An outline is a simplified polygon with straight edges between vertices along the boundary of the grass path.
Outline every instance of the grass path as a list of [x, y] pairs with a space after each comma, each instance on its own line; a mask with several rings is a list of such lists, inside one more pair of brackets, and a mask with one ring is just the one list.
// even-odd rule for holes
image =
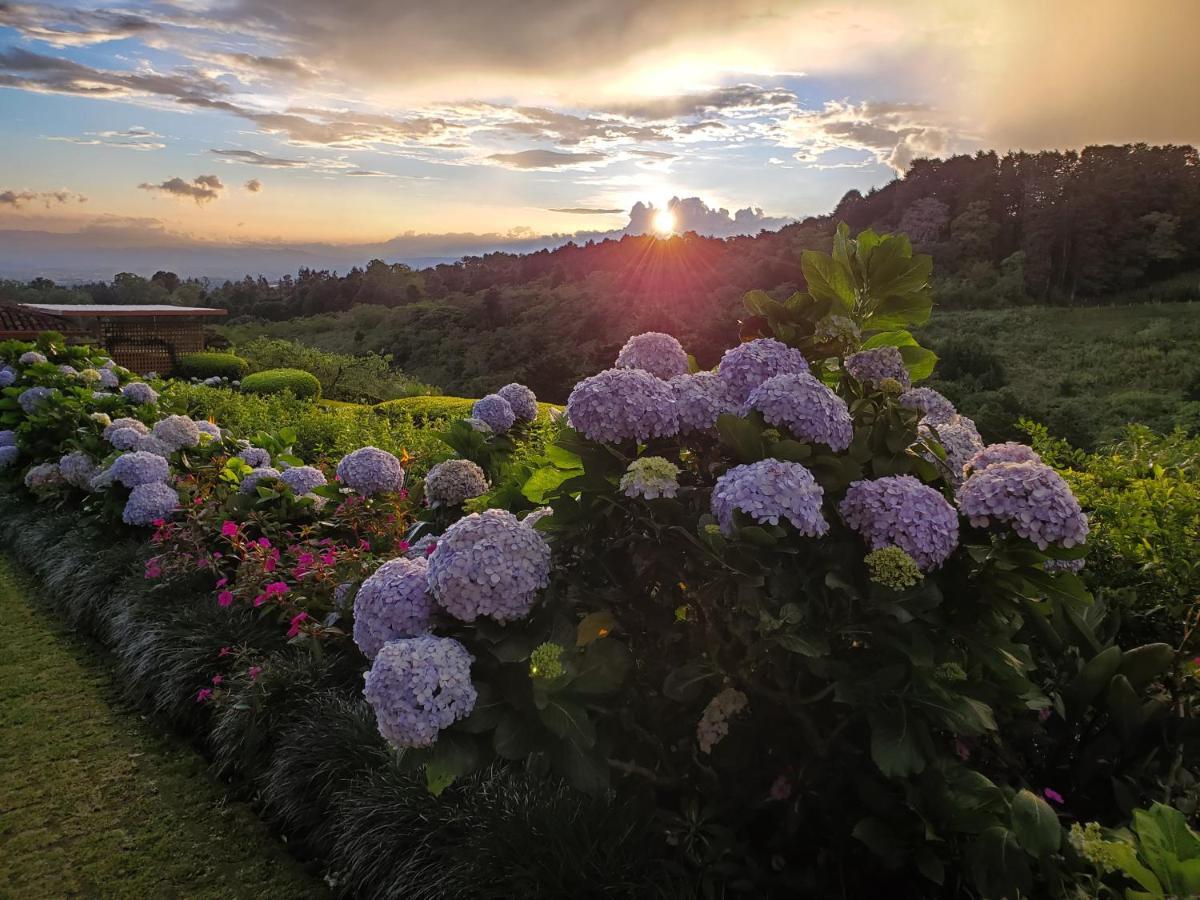
[[323, 883], [307, 873], [244, 805], [226, 801], [221, 786], [207, 775], [205, 761], [189, 746], [168, 737], [118, 701], [112, 678], [97, 650], [59, 627], [49, 614], [37, 611], [28, 602], [31, 584], [10, 561], [0, 557], [0, 621], [4, 622], [0, 656], [0, 898], [18, 900], [67, 897], [144, 898], [310, 898], [327, 896]]

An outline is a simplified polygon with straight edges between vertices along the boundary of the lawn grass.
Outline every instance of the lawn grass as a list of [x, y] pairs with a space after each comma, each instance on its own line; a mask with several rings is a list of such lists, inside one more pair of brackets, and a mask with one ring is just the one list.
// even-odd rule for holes
[[329, 896], [323, 883], [308, 873], [264, 827], [246, 805], [228, 801], [220, 785], [208, 776], [204, 759], [183, 742], [163, 736], [156, 727], [122, 704], [100, 650], [60, 628], [50, 615], [31, 605], [31, 583], [12, 562], [0, 556], [0, 615], [5, 623], [4, 653], [0, 655], [0, 898], [100, 897], [312, 898]]

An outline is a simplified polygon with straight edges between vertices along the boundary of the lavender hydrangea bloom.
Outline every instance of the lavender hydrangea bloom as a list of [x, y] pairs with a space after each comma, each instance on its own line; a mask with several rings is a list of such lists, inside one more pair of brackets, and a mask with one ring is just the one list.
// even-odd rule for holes
[[40, 386], [35, 386], [23, 391], [18, 397], [18, 404], [27, 415], [32, 415], [45, 400], [57, 394], [56, 389]]
[[496, 394], [508, 402], [518, 420], [532, 422], [538, 417], [538, 409], [536, 396], [532, 390], [525, 386], [518, 383], [510, 383], [499, 389]]
[[278, 478], [290, 487], [295, 494], [300, 495], [307, 494], [316, 488], [327, 484], [326, 477], [320, 469], [312, 466], [297, 466], [284, 469]]
[[25, 474], [24, 483], [27, 488], [33, 491], [48, 490], [65, 483], [57, 463], [44, 463], [31, 467]]
[[853, 482], [838, 509], [848, 526], [860, 534], [872, 552], [891, 545], [900, 548], [916, 561], [922, 572], [929, 572], [940, 567], [956, 548], [958, 539], [958, 514], [939, 492], [909, 474]]
[[853, 438], [853, 425], [848, 408], [843, 400], [809, 373], [775, 375], [751, 391], [747, 406], [763, 413], [764, 420], [769, 424], [785, 428], [798, 440], [823, 444], [835, 451], [848, 449]]
[[911, 381], [899, 349], [892, 346], [885, 346], [857, 352], [845, 358], [844, 369], [859, 382], [879, 388], [885, 379], [896, 380], [905, 390], [911, 386]]
[[629, 338], [620, 351], [615, 364], [615, 368], [630, 369], [639, 369], [664, 380], [668, 380], [676, 376], [686, 374], [689, 370], [689, 362], [686, 352], [678, 340], [672, 336], [661, 332], [648, 332]]
[[0, 470], [10, 466], [16, 461], [19, 456], [20, 452], [18, 447], [10, 445], [0, 446]]
[[956, 487], [962, 483], [964, 466], [983, 446], [983, 442], [973, 421], [968, 417], [957, 415], [951, 421], [943, 423], [922, 423], [918, 430], [920, 437], [937, 441], [945, 451], [946, 460], [940, 460], [929, 453], [925, 456], [945, 471], [949, 482]]
[[1049, 574], [1078, 573], [1085, 567], [1085, 559], [1079, 557], [1078, 559], [1062, 560], [1048, 559], [1043, 564], [1043, 570]]
[[503, 434], [511, 428], [516, 419], [515, 412], [507, 400], [497, 394], [489, 394], [474, 403], [471, 410], [471, 418], [476, 418], [486, 423], [496, 434]]
[[674, 394], [680, 433], [712, 431], [716, 426], [717, 417], [725, 413], [738, 413], [736, 406], [730, 399], [726, 383], [716, 374], [709, 371], [677, 376], [671, 379], [669, 383]]
[[988, 445], [971, 456], [963, 467], [964, 475], [968, 476], [975, 472], [981, 471], [994, 464], [1004, 462], [1032, 462], [1041, 463], [1042, 459], [1031, 447], [1015, 442], [1006, 442]]
[[102, 437], [111, 442], [112, 434], [119, 429], [132, 429], [136, 434], [141, 435], [150, 433], [150, 429], [143, 423], [136, 419], [127, 417], [123, 417], [112, 421], [104, 429], [102, 433]]
[[378, 493], [400, 491], [404, 483], [405, 473], [398, 458], [388, 452], [371, 446], [367, 446], [354, 451], [342, 458], [337, 467], [337, 475], [342, 482], [360, 494], [368, 496]]
[[196, 423], [189, 417], [177, 415], [172, 415], [156, 423], [152, 430], [153, 435], [164, 444], [174, 450], [197, 446], [200, 441], [200, 430]]
[[460, 459], [448, 459], [431, 468], [425, 478], [425, 499], [431, 507], [460, 505], [467, 500], [481, 495], [487, 492], [489, 485], [485, 474], [479, 466], [470, 460]]
[[167, 460], [156, 454], [145, 451], [132, 451], [117, 457], [107, 469], [95, 476], [92, 486], [103, 487], [115, 481], [131, 488], [144, 484], [167, 481], [169, 477], [169, 466]]
[[242, 478], [239, 489], [242, 494], [254, 494], [260, 481], [271, 478], [280, 478], [281, 474], [278, 470], [272, 467], [255, 467]]
[[1043, 550], [1051, 544], [1072, 547], [1084, 543], [1089, 530], [1087, 519], [1065, 480], [1049, 466], [1035, 462], [1003, 462], [993, 464], [967, 478], [958, 492], [957, 500], [960, 509], [974, 527], [986, 527], [994, 521], [1008, 525], [1018, 536], [1028, 539]]
[[0, 389], [2, 389], [10, 386], [16, 381], [16, 375], [15, 371], [8, 367], [0, 368]]
[[471, 681], [471, 665], [473, 658], [463, 645], [453, 639], [423, 636], [389, 642], [378, 653], [370, 670], [365, 677], [364, 697], [374, 709], [380, 734], [395, 747], [428, 747], [435, 743], [440, 731], [470, 714], [477, 700], [477, 693]]
[[643, 441], [652, 437], [666, 437], [676, 434], [679, 428], [673, 389], [665, 382], [639, 369], [609, 369], [583, 380], [575, 385], [568, 399], [567, 409], [570, 425], [591, 440], [609, 442], [633, 440]]
[[123, 511], [122, 520], [130, 525], [147, 526], [153, 524], [155, 520], [169, 518], [178, 507], [179, 499], [176, 490], [167, 484], [159, 482], [138, 485], [132, 491]]
[[171, 447], [152, 434], [146, 434], [138, 437], [133, 446], [134, 451], [139, 451], [152, 453], [162, 457], [165, 459], [170, 457], [174, 451]]
[[16, 442], [16, 433], [9, 429], [2, 429], [0, 432], [0, 447], [15, 446]]
[[268, 451], [257, 447], [245, 446], [235, 455], [253, 468], [267, 467], [271, 465], [271, 457]]
[[98, 471], [98, 467], [89, 455], [82, 451], [74, 451], [61, 457], [59, 464], [59, 469], [65, 481], [69, 484], [82, 490], [90, 490], [92, 481]]
[[149, 404], [157, 402], [158, 398], [157, 392], [148, 385], [142, 382], [132, 382], [122, 387], [121, 392], [123, 397], [130, 402], [136, 404]]
[[25, 366], [48, 362], [46, 356], [36, 351], [27, 351], [18, 358], [18, 363]]
[[549, 516], [553, 516], [553, 509], [548, 506], [543, 506], [535, 509], [525, 514], [521, 520], [521, 525], [532, 528], [535, 527], [538, 521]]
[[829, 527], [822, 514], [823, 491], [808, 470], [798, 463], [766, 459], [754, 463], [737, 466], [729, 470], [718, 479], [712, 492], [711, 507], [723, 534], [730, 536], [734, 531], [733, 512], [739, 510], [760, 524], [778, 524], [781, 518], [786, 518], [803, 535], [814, 537], [825, 534]]
[[61, 374], [74, 376], [78, 376], [79, 374], [78, 370], [69, 365], [63, 364], [58, 367], [58, 370]]
[[356, 595], [353, 606], [353, 639], [367, 659], [373, 659], [387, 642], [398, 639], [416, 637], [430, 632], [434, 601], [427, 588], [427, 560], [423, 558], [408, 559], [402, 557], [387, 561], [362, 583]]
[[631, 462], [618, 485], [627, 497], [645, 499], [674, 498], [677, 494], [679, 468], [663, 457], [655, 456], [645, 456]]
[[120, 383], [117, 375], [111, 369], [103, 368], [99, 370], [99, 382], [104, 388], [114, 389], [118, 387]]
[[909, 389], [899, 396], [898, 401], [901, 406], [921, 412], [923, 420], [932, 423], [937, 424], [949, 422], [957, 415], [957, 411], [952, 403], [939, 392], [927, 387], [919, 387]]
[[222, 437], [221, 429], [214, 423], [204, 420], [195, 420], [195, 424], [200, 435], [206, 435], [215, 440], [220, 440]]
[[782, 374], [801, 374], [809, 371], [808, 363], [801, 352], [771, 338], [761, 338], [742, 344], [726, 351], [720, 362], [717, 373], [728, 389], [730, 401], [740, 407], [747, 401], [752, 390], [770, 378]]
[[145, 436], [132, 428], [126, 427], [122, 427], [111, 430], [108, 435], [109, 442], [116, 449], [124, 451], [134, 449], [140, 438]]
[[460, 621], [471, 622], [482, 614], [502, 623], [522, 618], [532, 609], [536, 593], [548, 584], [551, 552], [544, 538], [536, 530], [523, 526], [509, 511], [490, 509], [461, 518], [441, 536], [429, 561], [429, 587], [440, 605]]

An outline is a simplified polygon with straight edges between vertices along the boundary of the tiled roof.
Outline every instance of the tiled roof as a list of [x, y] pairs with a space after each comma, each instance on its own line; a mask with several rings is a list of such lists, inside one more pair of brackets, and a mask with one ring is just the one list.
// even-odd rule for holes
[[19, 305], [0, 304], [0, 334], [34, 334], [44, 331], [58, 331], [62, 332], [73, 331], [68, 322], [61, 317]]
[[226, 309], [146, 304], [142, 305], [85, 304], [23, 304], [29, 308], [53, 314], [79, 318], [136, 316], [226, 316]]

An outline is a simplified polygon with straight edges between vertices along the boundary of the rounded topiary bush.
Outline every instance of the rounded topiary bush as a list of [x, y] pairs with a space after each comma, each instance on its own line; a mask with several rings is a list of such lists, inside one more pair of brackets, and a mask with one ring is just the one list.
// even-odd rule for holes
[[247, 361], [231, 353], [215, 352], [201, 352], [184, 355], [179, 359], [178, 374], [187, 377], [203, 378], [220, 377], [231, 379], [238, 379], [245, 375], [248, 369]]
[[274, 394], [289, 391], [298, 398], [315, 400], [321, 397], [321, 388], [318, 379], [310, 373], [301, 370], [289, 369], [274, 369], [251, 374], [242, 379], [241, 388], [244, 392], [259, 394]]

